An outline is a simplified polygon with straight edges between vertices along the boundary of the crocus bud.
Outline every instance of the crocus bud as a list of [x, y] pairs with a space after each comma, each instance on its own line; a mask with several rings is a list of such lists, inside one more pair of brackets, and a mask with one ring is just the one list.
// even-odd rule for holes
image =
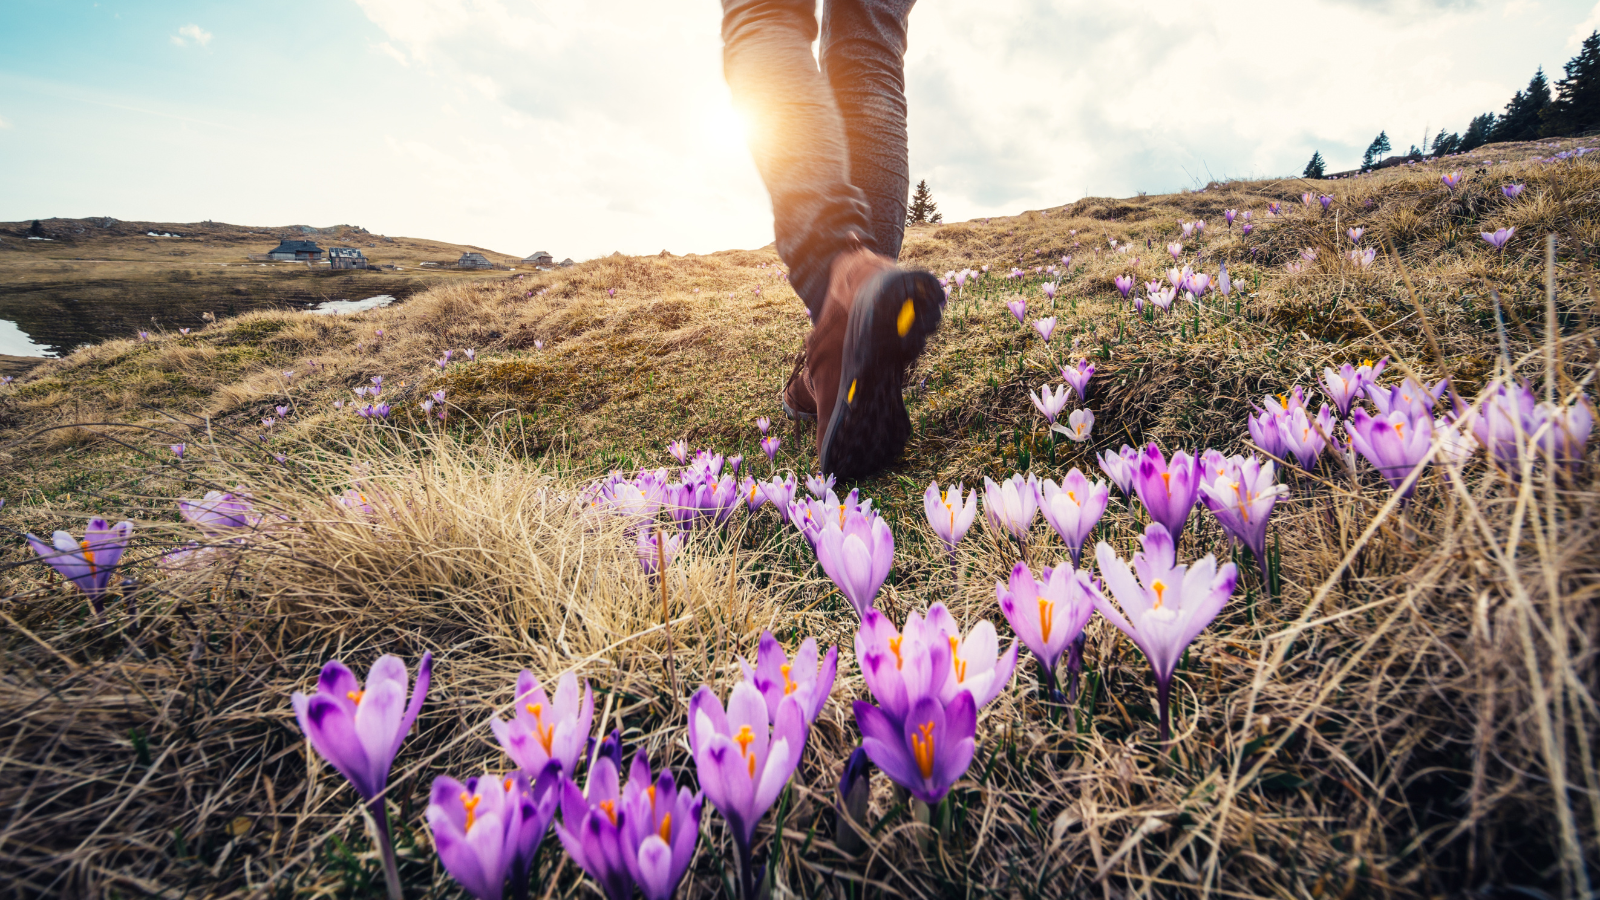
[[836, 811], [836, 828], [835, 843], [844, 852], [851, 855], [858, 853], [866, 847], [860, 833], [866, 830], [872, 765], [864, 747], [857, 747], [848, 758], [842, 773], [839, 786], [839, 801]]

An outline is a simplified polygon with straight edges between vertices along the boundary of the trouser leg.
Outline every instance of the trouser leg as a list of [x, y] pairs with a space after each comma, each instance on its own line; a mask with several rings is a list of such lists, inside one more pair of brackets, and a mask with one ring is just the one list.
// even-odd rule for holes
[[903, 238], [909, 185], [908, 144], [903, 60], [906, 51], [908, 17], [915, 0], [826, 0], [821, 32], [821, 68], [832, 89], [833, 98], [843, 120], [848, 150], [849, 181], [864, 193], [870, 208], [870, 231], [877, 251], [897, 259]]
[[811, 42], [817, 38], [816, 0], [723, 0], [724, 71], [736, 104], [748, 119], [753, 156], [773, 204], [777, 251], [790, 270], [789, 279], [816, 319], [826, 295], [831, 259], [842, 249], [872, 242], [867, 197], [851, 183], [845, 128], [833, 95], [811, 52]]

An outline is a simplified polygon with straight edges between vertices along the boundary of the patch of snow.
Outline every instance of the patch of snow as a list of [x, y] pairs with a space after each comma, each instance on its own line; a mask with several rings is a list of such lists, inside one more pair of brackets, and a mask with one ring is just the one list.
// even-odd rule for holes
[[34, 236], [29, 236], [27, 239], [37, 241], [53, 241], [53, 239], [48, 238], [44, 237]]
[[30, 357], [47, 357], [51, 355], [49, 347], [35, 342], [13, 321], [0, 319], [0, 353], [13, 356]]
[[169, 233], [158, 233], [151, 231], [147, 232], [147, 236], [156, 237], [178, 238], [182, 236]]
[[350, 314], [388, 306], [396, 300], [391, 295], [383, 294], [359, 300], [338, 300], [326, 301], [307, 311], [313, 314]]

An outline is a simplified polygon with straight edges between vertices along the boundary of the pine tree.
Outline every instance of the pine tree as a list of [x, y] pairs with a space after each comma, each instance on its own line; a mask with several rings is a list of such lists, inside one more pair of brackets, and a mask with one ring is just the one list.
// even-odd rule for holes
[[1491, 113], [1482, 114], [1472, 120], [1462, 137], [1460, 145], [1456, 148], [1456, 152], [1467, 152], [1488, 143], [1496, 122], [1495, 114]]
[[906, 224], [930, 223], [942, 223], [942, 215], [938, 211], [925, 178], [917, 184], [908, 207]]
[[1457, 152], [1462, 140], [1460, 135], [1456, 133], [1448, 133], [1441, 131], [1435, 138], [1431, 146], [1431, 154], [1435, 157], [1442, 157]]
[[1521, 141], [1537, 139], [1541, 123], [1541, 114], [1550, 102], [1550, 89], [1541, 67], [1529, 82], [1526, 90], [1517, 92], [1506, 106], [1505, 111], [1496, 124], [1490, 136], [1492, 141]]
[[1384, 131], [1380, 131], [1379, 135], [1374, 139], [1365, 152], [1363, 159], [1362, 168], [1369, 169], [1373, 167], [1375, 163], [1379, 162], [1383, 159], [1383, 155], [1391, 150], [1391, 143]]
[[1303, 173], [1303, 177], [1319, 179], [1323, 178], [1325, 173], [1325, 163], [1319, 151], [1314, 151], [1313, 156], [1308, 163]]
[[1578, 55], [1564, 65], [1566, 77], [1556, 83], [1556, 97], [1543, 109], [1540, 135], [1548, 137], [1577, 135], [1600, 126], [1600, 30], [1585, 39]]

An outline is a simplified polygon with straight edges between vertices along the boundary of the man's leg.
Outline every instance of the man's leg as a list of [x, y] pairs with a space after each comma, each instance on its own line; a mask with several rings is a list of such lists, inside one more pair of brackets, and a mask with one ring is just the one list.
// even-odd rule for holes
[[772, 200], [777, 250], [790, 271], [789, 279], [816, 321], [820, 318], [829, 283], [831, 261], [841, 250], [871, 244], [868, 201], [862, 191], [851, 185], [845, 128], [828, 82], [820, 72], [810, 46], [817, 37], [816, 0], [723, 0], [724, 71], [736, 106], [744, 113], [750, 126], [752, 154]]
[[915, 0], [826, 0], [821, 32], [821, 66], [844, 122], [848, 151], [850, 182], [865, 193], [870, 207], [870, 232], [878, 251], [893, 259], [899, 256], [904, 229], [909, 182], [907, 118], [903, 61], [907, 46], [907, 20]]

